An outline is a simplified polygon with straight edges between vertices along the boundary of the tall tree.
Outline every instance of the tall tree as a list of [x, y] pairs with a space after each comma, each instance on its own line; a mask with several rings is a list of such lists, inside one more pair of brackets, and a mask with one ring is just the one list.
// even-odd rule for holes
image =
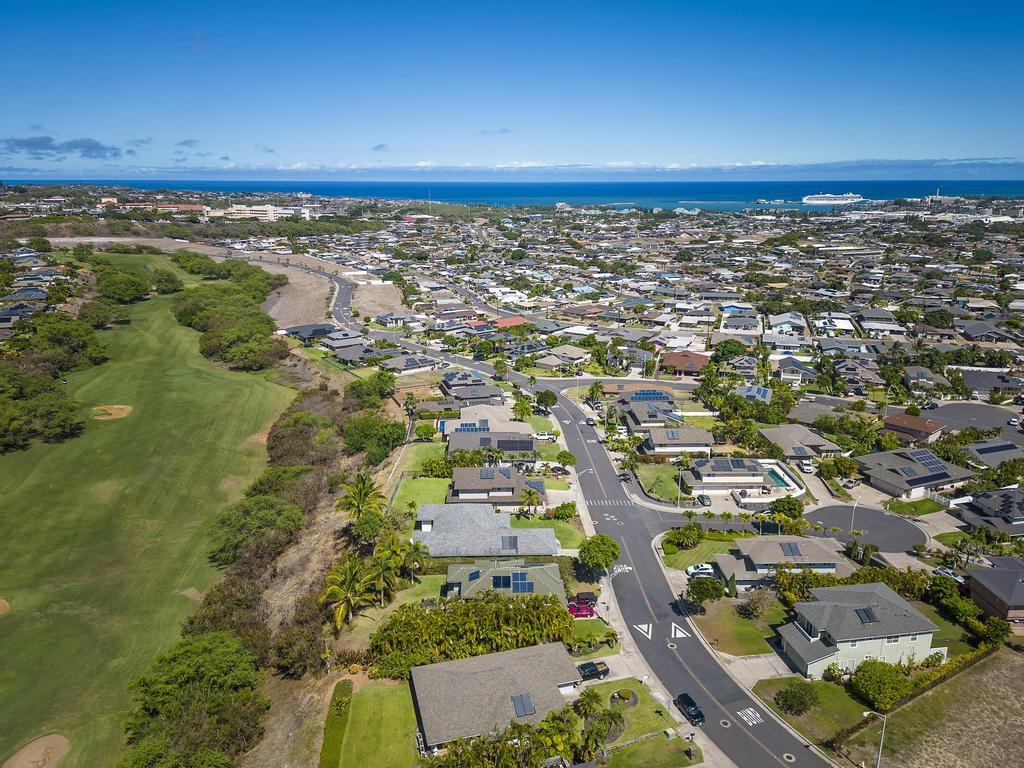
[[351, 556], [341, 562], [334, 565], [325, 577], [325, 586], [320, 596], [320, 603], [329, 607], [333, 615], [335, 625], [340, 631], [346, 623], [350, 623], [356, 610], [370, 604], [371, 596], [363, 564], [357, 557]]
[[345, 484], [343, 488], [343, 495], [337, 500], [337, 507], [344, 511], [357, 520], [366, 512], [372, 511], [383, 515], [386, 499], [372, 478], [368, 473], [357, 473], [352, 481]]

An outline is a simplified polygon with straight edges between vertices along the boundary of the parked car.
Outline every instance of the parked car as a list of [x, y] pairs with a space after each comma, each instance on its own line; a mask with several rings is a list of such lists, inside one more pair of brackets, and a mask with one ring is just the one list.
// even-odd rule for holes
[[799, 467], [800, 471], [805, 474], [814, 474], [814, 467], [813, 463], [809, 460], [804, 460], [800, 462]]
[[938, 403], [934, 401], [930, 401], [923, 406], [922, 406], [921, 410], [933, 410], [938, 408]]
[[712, 506], [712, 501], [710, 497], [706, 494], [699, 494], [696, 498], [699, 505], [704, 507], [708, 507]]
[[947, 577], [959, 584], [965, 584], [965, 578], [952, 569], [944, 566], [940, 566], [933, 570], [933, 574]]
[[713, 579], [717, 580], [719, 578], [713, 573], [706, 572], [704, 571], [695, 573], [692, 577], [691, 575], [691, 580], [704, 579]]
[[573, 618], [592, 618], [595, 614], [593, 607], [576, 603], [571, 603], [568, 607], [568, 611]]
[[586, 424], [589, 426], [596, 426], [596, 420], [592, 417], [588, 417], [586, 420]]
[[577, 666], [577, 669], [583, 681], [594, 680], [602, 680], [608, 676], [610, 672], [608, 665], [603, 662], [587, 662]]
[[706, 719], [704, 713], [692, 697], [687, 693], [682, 693], [675, 698], [674, 702], [690, 723], [696, 726], [704, 725]]
[[692, 577], [699, 573], [714, 574], [714, 566], [709, 563], [699, 563], [684, 569], [687, 576]]
[[556, 441], [556, 437], [553, 433], [544, 431], [542, 432], [536, 432], [531, 435], [532, 439], [542, 441], [548, 441], [552, 442]]
[[570, 597], [569, 602], [594, 608], [597, 604], [597, 598], [596, 593], [585, 591], [584, 592], [580, 592]]
[[1014, 426], [1014, 427], [1018, 426], [1020, 422], [1018, 418], [1010, 418], [1007, 422], [1009, 426]]
[[585, 372], [583, 371], [576, 371], [574, 376], [581, 377], [585, 376]]
[[558, 465], [549, 466], [547, 471], [555, 475], [569, 475], [570, 471], [566, 468], [562, 466]]
[[625, 483], [629, 483], [632, 481], [632, 477], [631, 473], [627, 472], [620, 472], [617, 476], [620, 481]]

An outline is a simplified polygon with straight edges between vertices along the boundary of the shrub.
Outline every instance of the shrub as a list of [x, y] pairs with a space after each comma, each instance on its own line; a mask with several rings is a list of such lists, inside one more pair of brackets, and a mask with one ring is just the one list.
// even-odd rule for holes
[[823, 674], [823, 679], [829, 682], [833, 682], [840, 683], [845, 673], [843, 669], [838, 663], [833, 662], [826, 668]]
[[682, 527], [671, 531], [666, 534], [664, 539], [680, 549], [691, 549], [697, 546], [705, 537], [705, 533], [702, 527], [697, 522], [692, 522]]
[[773, 593], [769, 589], [763, 588], [747, 590], [736, 607], [736, 611], [741, 617], [749, 619], [756, 619], [760, 617], [765, 609], [773, 602], [775, 598]]
[[900, 667], [880, 660], [865, 660], [851, 677], [850, 686], [854, 695], [866, 704], [883, 713], [889, 711], [912, 692], [914, 684], [905, 677]]
[[920, 667], [927, 669], [938, 667], [943, 663], [944, 657], [941, 652], [933, 652], [924, 658], [920, 664]]
[[218, 565], [225, 566], [234, 561], [244, 546], [249, 542], [272, 530], [280, 531], [290, 537], [304, 524], [304, 515], [298, 507], [271, 496], [256, 496], [241, 501], [223, 510], [215, 519], [212, 537], [215, 544], [210, 558]]
[[569, 520], [577, 516], [577, 508], [575, 502], [563, 502], [552, 509], [552, 517], [557, 520], [564, 521]]
[[673, 543], [666, 538], [662, 543], [662, 549], [665, 555], [669, 555], [674, 554], [678, 552], [678, 547]]
[[775, 694], [774, 701], [785, 713], [796, 716], [802, 715], [818, 704], [819, 700], [818, 692], [810, 681], [803, 680], [794, 680]]

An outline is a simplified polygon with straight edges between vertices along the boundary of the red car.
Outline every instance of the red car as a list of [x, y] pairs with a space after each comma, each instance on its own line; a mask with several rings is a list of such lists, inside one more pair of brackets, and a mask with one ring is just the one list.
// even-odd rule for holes
[[578, 604], [572, 604], [568, 606], [568, 611], [573, 618], [592, 618], [595, 614], [594, 609], [590, 606]]

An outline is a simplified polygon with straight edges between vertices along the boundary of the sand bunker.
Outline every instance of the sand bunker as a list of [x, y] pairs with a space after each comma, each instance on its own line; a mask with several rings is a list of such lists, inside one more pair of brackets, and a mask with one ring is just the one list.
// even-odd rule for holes
[[103, 406], [98, 406], [93, 408], [93, 418], [97, 420], [114, 420], [126, 417], [132, 410], [132, 406], [126, 405], [107, 405]]
[[201, 602], [203, 598], [202, 593], [194, 587], [190, 587], [178, 593], [195, 602]]
[[0, 615], [7, 613], [10, 609], [10, 603], [5, 599], [0, 598]]
[[67, 754], [69, 747], [69, 742], [65, 737], [59, 734], [49, 734], [39, 738], [25, 746], [3, 764], [3, 768], [54, 768]]

